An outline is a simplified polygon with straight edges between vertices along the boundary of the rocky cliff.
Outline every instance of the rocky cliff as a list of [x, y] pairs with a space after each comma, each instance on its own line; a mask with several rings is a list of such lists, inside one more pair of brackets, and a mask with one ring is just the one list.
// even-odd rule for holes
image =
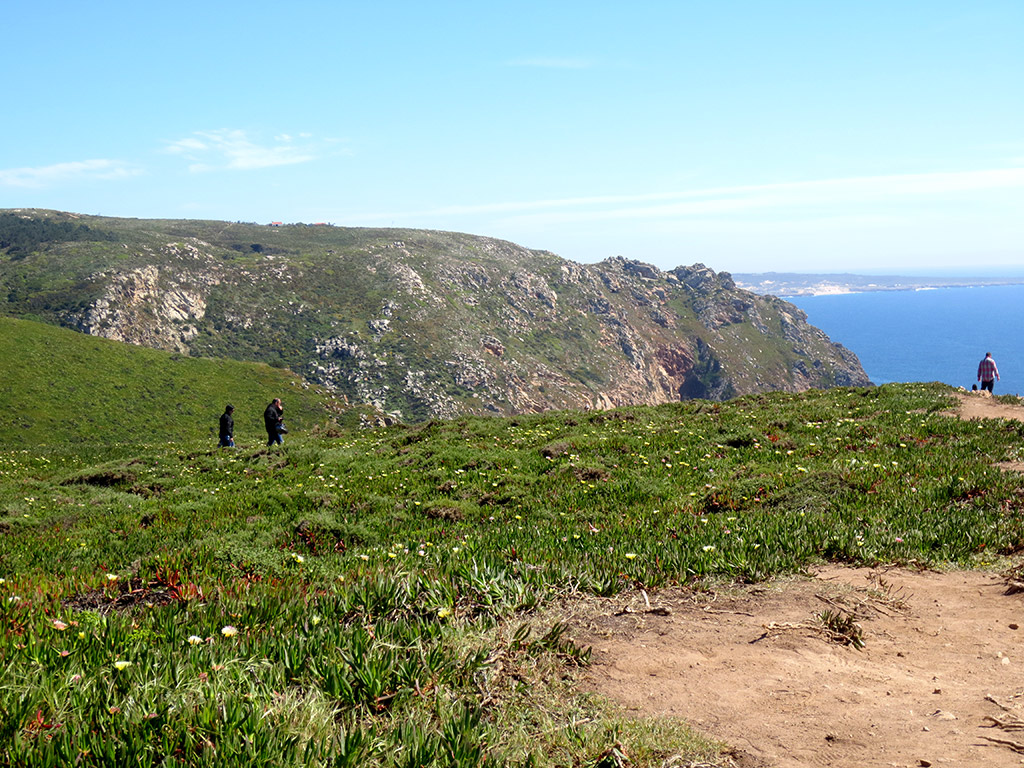
[[312, 382], [411, 420], [473, 412], [504, 414], [553, 408], [601, 408], [633, 403], [653, 404], [691, 398], [723, 399], [752, 392], [869, 384], [856, 356], [807, 323], [803, 312], [785, 301], [738, 289], [729, 275], [698, 264], [664, 272], [646, 263], [618, 258], [586, 266], [494, 239], [451, 233], [296, 225], [272, 227], [241, 223], [107, 219], [41, 211], [7, 211], [0, 215], [30, 222], [72, 220], [79, 226], [75, 240], [51, 239], [0, 257], [0, 300], [4, 314], [31, 316], [108, 338], [195, 355], [264, 361], [293, 369]]

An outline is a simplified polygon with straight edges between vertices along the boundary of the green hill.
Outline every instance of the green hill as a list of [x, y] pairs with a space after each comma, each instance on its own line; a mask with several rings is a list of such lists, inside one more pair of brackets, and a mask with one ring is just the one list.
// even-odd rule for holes
[[3, 372], [5, 408], [5, 444], [14, 448], [71, 443], [154, 443], [216, 438], [218, 419], [228, 401], [235, 406], [236, 437], [241, 443], [264, 440], [262, 412], [268, 402], [279, 395], [284, 400], [287, 424], [298, 433], [338, 415], [341, 411], [330, 397], [319, 390], [305, 388], [299, 378], [288, 371], [259, 364], [191, 357], [88, 336], [45, 324], [0, 316], [0, 368]]
[[855, 355], [806, 322], [806, 314], [789, 303], [738, 289], [730, 276], [697, 264], [667, 271], [618, 256], [596, 264], [579, 264], [504, 241], [461, 233], [300, 225], [270, 226], [236, 222], [116, 219], [38, 210], [0, 210], [0, 314], [52, 323], [93, 335], [193, 356], [260, 362], [287, 368], [334, 393], [414, 422], [465, 414], [500, 415], [555, 409], [662, 403], [696, 398], [716, 400], [770, 390], [790, 391], [870, 384]]

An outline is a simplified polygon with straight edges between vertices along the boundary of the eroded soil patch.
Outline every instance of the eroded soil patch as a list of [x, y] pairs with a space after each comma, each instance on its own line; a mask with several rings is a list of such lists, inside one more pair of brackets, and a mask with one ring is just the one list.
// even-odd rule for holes
[[119, 581], [105, 589], [99, 588], [80, 593], [62, 600], [62, 605], [77, 611], [92, 611], [102, 614], [129, 612], [142, 608], [171, 604], [175, 599], [172, 590], [161, 588], [136, 578]]
[[956, 395], [959, 401], [959, 408], [955, 415], [967, 420], [979, 418], [999, 418], [1024, 421], [1024, 405], [1016, 405], [1001, 402], [985, 392], [957, 392]]
[[[1024, 759], [1011, 745], [1024, 742], [1024, 732], [1002, 727], [1024, 717], [1024, 594], [1008, 594], [1006, 579], [987, 572], [939, 573], [826, 567], [811, 578], [793, 579], [718, 593], [661, 592], [645, 603], [642, 594], [589, 617], [577, 640], [593, 645], [593, 659], [585, 684], [642, 715], [676, 715], [707, 735], [732, 745], [748, 766], [867, 768], [874, 766], [1020, 766]], [[853, 615], [863, 632], [864, 648], [838, 643], [821, 629], [820, 614], [825, 610]]]

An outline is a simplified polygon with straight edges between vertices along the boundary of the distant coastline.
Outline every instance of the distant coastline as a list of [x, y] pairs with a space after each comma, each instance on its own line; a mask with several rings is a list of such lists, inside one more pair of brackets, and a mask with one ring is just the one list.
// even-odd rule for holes
[[765, 273], [737, 273], [731, 274], [738, 288], [762, 295], [773, 295], [783, 298], [803, 296], [823, 296], [873, 292], [934, 290], [945, 288], [974, 288], [1013, 285], [1024, 285], [1024, 277], [960, 277], [894, 276], [842, 274], [784, 273], [769, 272]]
[[1024, 395], [1024, 337], [1019, 330], [1024, 324], [1024, 284], [1019, 283], [952, 286], [944, 285], [939, 289], [861, 291], [846, 295], [804, 295], [787, 299], [806, 313], [808, 321], [857, 355], [868, 376], [873, 383], [938, 381], [968, 389], [975, 383], [978, 361], [990, 350], [998, 363], [1002, 377], [996, 386], [996, 394]]

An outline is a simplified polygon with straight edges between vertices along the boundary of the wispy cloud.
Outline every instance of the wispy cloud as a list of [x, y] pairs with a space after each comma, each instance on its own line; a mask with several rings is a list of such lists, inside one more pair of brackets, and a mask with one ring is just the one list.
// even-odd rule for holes
[[574, 69], [579, 70], [593, 68], [597, 63], [592, 59], [577, 57], [554, 57], [538, 56], [536, 57], [527, 57], [510, 60], [505, 62], [506, 66], [515, 67], [551, 69]]
[[773, 208], [824, 208], [828, 206], [921, 201], [941, 196], [999, 190], [1024, 190], [1024, 166], [998, 169], [955, 172], [857, 177], [755, 185], [694, 189], [668, 193], [598, 196], [493, 203], [463, 206], [448, 206], [425, 211], [381, 214], [376, 218], [389, 220], [503, 214], [536, 222], [561, 223], [614, 219], [625, 220], [647, 220], [710, 216]]
[[35, 167], [26, 167], [10, 169], [0, 169], [0, 186], [24, 188], [44, 188], [71, 182], [118, 179], [138, 175], [141, 170], [119, 160], [103, 159], [82, 160]]
[[218, 130], [214, 131], [197, 131], [190, 136], [168, 143], [166, 152], [180, 156], [189, 161], [189, 171], [198, 172], [222, 169], [239, 170], [249, 170], [304, 163], [314, 160], [317, 155], [309, 134], [290, 135], [282, 134], [274, 137], [271, 143], [260, 144], [250, 139], [245, 131], [239, 130]]
[[598, 218], [651, 219], [714, 215], [773, 208], [824, 208], [828, 206], [891, 203], [902, 201], [921, 202], [944, 196], [997, 190], [1024, 189], [1024, 168], [1001, 169], [957, 172], [857, 177], [773, 184], [704, 189], [663, 196], [660, 201], [649, 197], [623, 201], [618, 205], [595, 204], [587, 208], [552, 214], [562, 220], [585, 220]]

